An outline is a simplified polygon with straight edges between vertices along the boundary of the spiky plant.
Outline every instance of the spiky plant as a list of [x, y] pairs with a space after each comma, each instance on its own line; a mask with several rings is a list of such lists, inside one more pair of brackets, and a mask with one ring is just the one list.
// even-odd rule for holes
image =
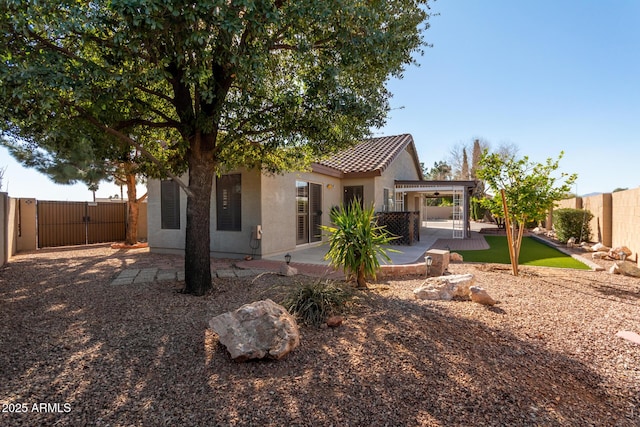
[[387, 261], [391, 261], [388, 255], [387, 250], [383, 247], [396, 237], [392, 236], [386, 231], [384, 226], [377, 226], [373, 205], [366, 209], [361, 206], [358, 200], [354, 200], [346, 207], [342, 205], [332, 210], [330, 216], [332, 223], [336, 226], [322, 226], [322, 229], [328, 233], [328, 239], [330, 247], [324, 259], [330, 260], [332, 266], [341, 268], [350, 277], [355, 277], [358, 288], [366, 288], [366, 276], [376, 277], [376, 273], [380, 266], [378, 255]]
[[314, 282], [301, 284], [288, 294], [282, 304], [288, 311], [304, 324], [317, 326], [325, 322], [328, 317], [341, 311], [351, 296], [349, 292], [337, 286], [332, 282], [328, 280], [322, 281], [319, 280]]

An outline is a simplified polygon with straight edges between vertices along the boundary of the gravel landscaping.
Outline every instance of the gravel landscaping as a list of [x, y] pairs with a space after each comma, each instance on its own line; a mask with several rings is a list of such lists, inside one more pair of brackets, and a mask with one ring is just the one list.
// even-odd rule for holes
[[[357, 291], [341, 326], [334, 328], [301, 327], [301, 345], [283, 360], [234, 363], [207, 325], [211, 317], [266, 297], [278, 302], [299, 282], [318, 279], [264, 274], [257, 277], [215, 278], [215, 289], [205, 298], [179, 294], [180, 281], [164, 281], [142, 284], [116, 285], [110, 284], [124, 268], [168, 267], [181, 265], [180, 257], [148, 253], [148, 249], [118, 250], [100, 246], [62, 251], [45, 251], [17, 256], [0, 271], [0, 425], [5, 426], [326, 426], [640, 426], [640, 346], [615, 335], [620, 331], [640, 332], [640, 279], [599, 272], [523, 266], [520, 277], [512, 277], [510, 266], [493, 264], [451, 264], [451, 273], [470, 273], [499, 303], [491, 308], [467, 301], [417, 301], [412, 292], [425, 280], [415, 277], [373, 282], [369, 291]], [[222, 260], [216, 266], [230, 268], [231, 260]]]

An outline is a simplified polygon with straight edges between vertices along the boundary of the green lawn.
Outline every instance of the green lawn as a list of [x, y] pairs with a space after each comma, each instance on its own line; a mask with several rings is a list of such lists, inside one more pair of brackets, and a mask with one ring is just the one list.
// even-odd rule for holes
[[[519, 260], [520, 265], [540, 266], [566, 268], [589, 270], [588, 266], [565, 254], [557, 250], [530, 237], [523, 237]], [[462, 255], [465, 262], [482, 262], [491, 263], [510, 264], [509, 254], [507, 240], [506, 236], [484, 236], [491, 249], [483, 250], [455, 251]]]

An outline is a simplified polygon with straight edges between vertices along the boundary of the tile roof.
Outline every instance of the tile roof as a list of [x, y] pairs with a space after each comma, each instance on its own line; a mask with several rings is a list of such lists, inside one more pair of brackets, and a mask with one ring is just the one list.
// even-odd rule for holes
[[379, 137], [366, 140], [329, 158], [317, 162], [317, 164], [338, 171], [346, 176], [367, 175], [380, 175], [393, 161], [401, 152], [409, 147], [411, 151], [419, 171], [420, 171], [417, 155], [411, 134], [402, 134], [402, 135]]

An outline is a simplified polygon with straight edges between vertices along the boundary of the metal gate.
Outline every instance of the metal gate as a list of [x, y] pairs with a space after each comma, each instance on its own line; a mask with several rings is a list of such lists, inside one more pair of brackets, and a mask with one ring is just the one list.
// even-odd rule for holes
[[126, 212], [127, 208], [125, 203], [66, 202], [55, 201], [37, 201], [37, 224], [38, 248], [61, 246], [67, 246], [120, 241], [125, 240], [126, 232]]

